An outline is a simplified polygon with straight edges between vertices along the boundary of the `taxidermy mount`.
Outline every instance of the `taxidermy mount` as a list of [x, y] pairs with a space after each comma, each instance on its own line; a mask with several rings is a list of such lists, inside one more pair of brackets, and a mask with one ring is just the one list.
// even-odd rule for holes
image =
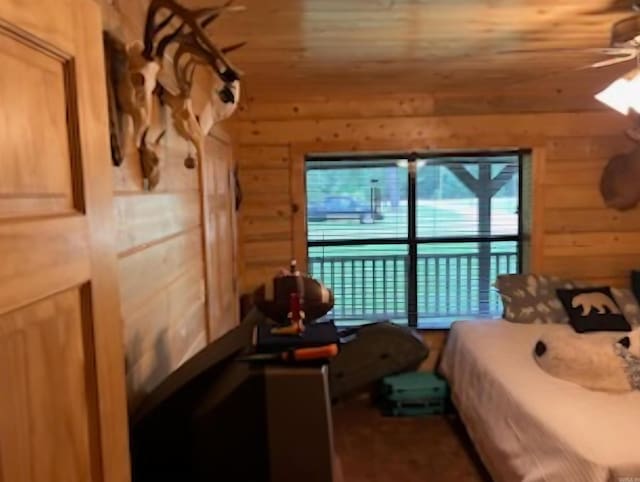
[[626, 135], [637, 144], [635, 148], [626, 153], [613, 156], [609, 161], [603, 171], [600, 182], [600, 191], [606, 206], [617, 210], [624, 211], [634, 208], [640, 201], [640, 144], [640, 128], [626, 130]]
[[[157, 150], [162, 134], [154, 140], [148, 138], [154, 106], [154, 95], [158, 97], [162, 105], [170, 109], [172, 123], [177, 133], [191, 144], [195, 150], [195, 160], [190, 153], [183, 164], [188, 168], [194, 168], [204, 157], [204, 140], [215, 124], [230, 116], [236, 109], [240, 96], [240, 71], [227, 59], [226, 54], [244, 45], [243, 43], [219, 49], [207, 35], [205, 29], [224, 12], [243, 10], [243, 7], [233, 6], [231, 0], [220, 6], [190, 10], [182, 6], [175, 0], [152, 0], [147, 11], [143, 42], [137, 41], [114, 51], [124, 53], [123, 68], [118, 69], [117, 81], [110, 84], [113, 100], [109, 105], [116, 120], [112, 122], [112, 155], [115, 165], [122, 163], [121, 144], [121, 124], [116, 113], [118, 110], [131, 118], [133, 126], [133, 140], [139, 152], [146, 189], [152, 190], [158, 183], [160, 178]], [[193, 75], [198, 67], [210, 70], [216, 81], [200, 116], [196, 115], [192, 102]]]
[[103, 34], [103, 42], [105, 54], [108, 108], [111, 153], [112, 161], [115, 166], [120, 166], [124, 160], [123, 145], [122, 140], [124, 135], [121, 116], [122, 108], [119, 104], [116, 92], [120, 79], [123, 78], [127, 63], [127, 59], [126, 52], [122, 43], [117, 40], [115, 36], [105, 31]]

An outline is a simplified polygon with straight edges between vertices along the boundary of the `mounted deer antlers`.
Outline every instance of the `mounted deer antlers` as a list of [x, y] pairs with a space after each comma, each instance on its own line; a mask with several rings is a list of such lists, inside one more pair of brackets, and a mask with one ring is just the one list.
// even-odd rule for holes
[[[138, 148], [149, 150], [144, 144], [145, 135], [150, 125], [152, 105], [152, 94], [158, 85], [158, 79], [168, 47], [175, 43], [177, 47], [173, 54], [173, 72], [178, 88], [178, 94], [173, 93], [160, 85], [161, 98], [171, 109], [172, 119], [177, 132], [195, 146], [198, 159], [202, 159], [204, 138], [215, 122], [226, 118], [234, 111], [239, 99], [239, 78], [241, 74], [224, 55], [244, 44], [218, 49], [208, 37], [204, 29], [224, 12], [242, 10], [243, 7], [232, 6], [233, 0], [228, 0], [223, 6], [190, 10], [183, 7], [174, 0], [152, 0], [147, 13], [143, 44], [136, 42], [128, 48], [128, 70], [118, 89], [119, 100], [124, 109], [133, 119], [135, 143]], [[211, 68], [223, 85], [205, 108], [207, 125], [202, 125], [193, 110], [191, 99], [194, 71], [198, 65]], [[157, 18], [165, 9], [167, 13], [162, 19]], [[176, 28], [174, 20], [180, 21]]]
[[[232, 0], [221, 7], [189, 11], [176, 5], [173, 0], [158, 0], [150, 7], [145, 32], [145, 42], [148, 51], [152, 51], [153, 33], [177, 13], [183, 20], [182, 24], [158, 43], [155, 56], [162, 57], [170, 44], [177, 43], [178, 45], [173, 56], [174, 77], [177, 83], [179, 92], [175, 95], [165, 90], [161, 97], [170, 106], [174, 125], [178, 133], [193, 144], [196, 150], [198, 160], [202, 159], [204, 138], [214, 124], [208, 122], [205, 127], [194, 114], [191, 97], [195, 69], [199, 65], [211, 67], [223, 84], [216, 97], [223, 104], [228, 104], [230, 113], [234, 111], [239, 98], [238, 72], [223, 55], [244, 45], [240, 44], [219, 50], [212, 44], [204, 32], [204, 28], [224, 11], [239, 8], [231, 6]], [[154, 27], [155, 17], [161, 7], [172, 8], [177, 7], [158, 27]]]
[[[210, 40], [204, 30], [208, 25], [226, 11], [239, 11], [245, 8], [237, 6], [232, 6], [233, 0], [228, 0], [223, 6], [193, 10], [186, 9], [173, 0], [152, 0], [148, 10], [144, 36], [144, 56], [148, 59], [156, 58], [164, 53], [164, 47], [159, 53], [154, 51], [154, 38], [161, 31], [177, 16], [181, 19], [182, 23], [176, 30], [162, 41], [167, 44], [186, 30], [190, 31], [185, 35], [190, 37], [201, 46], [200, 52], [205, 52], [215, 61], [209, 62], [221, 79], [228, 83], [240, 79], [240, 73], [226, 58], [224, 54], [228, 49], [219, 50]], [[156, 16], [163, 9], [169, 10], [169, 15], [156, 25]], [[159, 43], [157, 48], [163, 44]]]
[[[212, 109], [220, 105], [228, 106], [224, 111], [229, 111], [229, 115], [236, 109], [239, 96], [239, 83], [237, 79], [229, 82], [225, 79], [233, 77], [237, 74], [228, 75], [220, 71], [218, 64], [218, 59], [215, 54], [203, 48], [198, 38], [193, 32], [186, 34], [174, 32], [171, 37], [171, 41], [179, 42], [173, 58], [174, 74], [178, 86], [179, 92], [176, 96], [165, 90], [161, 96], [171, 108], [174, 126], [179, 134], [193, 144], [196, 150], [198, 160], [202, 160], [204, 139], [213, 125], [208, 116], [206, 125], [195, 115], [191, 99], [194, 71], [198, 65], [212, 66], [214, 70], [224, 82], [223, 86], [209, 102], [206, 106]], [[218, 115], [218, 120], [223, 120], [222, 115]], [[180, 32], [182, 27], [177, 30]]]
[[[182, 7], [174, 0], [153, 0], [149, 8], [145, 29], [144, 48], [143, 55], [149, 59], [162, 59], [169, 45], [173, 43], [179, 44], [173, 56], [174, 74], [181, 96], [188, 96], [191, 91], [194, 72], [197, 65], [209, 66], [224, 84], [217, 94], [224, 103], [237, 103], [233, 85], [239, 80], [240, 72], [226, 59], [225, 54], [242, 47], [243, 43], [220, 49], [213, 44], [205, 33], [204, 29], [225, 11], [237, 11], [245, 8], [232, 5], [233, 0], [227, 1], [223, 6], [212, 8], [205, 8], [191, 11]], [[182, 20], [181, 24], [172, 32], [166, 35], [154, 46], [155, 36], [169, 25], [176, 15]], [[169, 10], [169, 15], [156, 25], [156, 16], [163, 9]]]

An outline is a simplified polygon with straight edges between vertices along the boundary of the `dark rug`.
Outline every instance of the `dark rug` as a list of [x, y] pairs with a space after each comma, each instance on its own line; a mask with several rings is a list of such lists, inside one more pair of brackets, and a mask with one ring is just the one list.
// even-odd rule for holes
[[333, 410], [336, 451], [340, 457], [345, 482], [491, 482], [490, 478], [481, 464], [461, 424], [455, 415], [425, 417], [421, 418], [402, 418], [384, 417], [372, 406], [367, 398], [359, 398], [336, 405]]

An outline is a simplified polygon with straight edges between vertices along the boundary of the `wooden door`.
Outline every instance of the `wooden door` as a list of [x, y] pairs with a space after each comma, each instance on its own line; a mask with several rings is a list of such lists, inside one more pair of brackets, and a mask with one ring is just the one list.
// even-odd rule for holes
[[220, 137], [207, 136], [205, 143], [206, 161], [202, 167], [204, 201], [206, 250], [205, 254], [207, 262], [207, 283], [209, 334], [209, 342], [217, 339], [237, 325], [239, 316], [236, 259], [236, 247], [237, 243], [236, 228], [235, 195], [232, 173], [233, 165], [232, 150], [229, 140], [220, 133]]
[[115, 264], [112, 196], [100, 16], [98, 6], [92, 0], [24, 0], [0, 2], [0, 482], [125, 482], [129, 478], [122, 327]]

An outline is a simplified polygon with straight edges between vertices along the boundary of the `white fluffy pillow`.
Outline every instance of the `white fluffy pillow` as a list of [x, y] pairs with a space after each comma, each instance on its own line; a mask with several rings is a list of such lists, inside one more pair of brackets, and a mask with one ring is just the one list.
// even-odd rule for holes
[[537, 363], [544, 371], [553, 376], [579, 385], [592, 390], [612, 392], [623, 392], [640, 388], [640, 379], [638, 378], [640, 357], [640, 328], [628, 333], [596, 332], [581, 334], [568, 330], [558, 330], [550, 331], [541, 336], [533, 348], [533, 355]]

